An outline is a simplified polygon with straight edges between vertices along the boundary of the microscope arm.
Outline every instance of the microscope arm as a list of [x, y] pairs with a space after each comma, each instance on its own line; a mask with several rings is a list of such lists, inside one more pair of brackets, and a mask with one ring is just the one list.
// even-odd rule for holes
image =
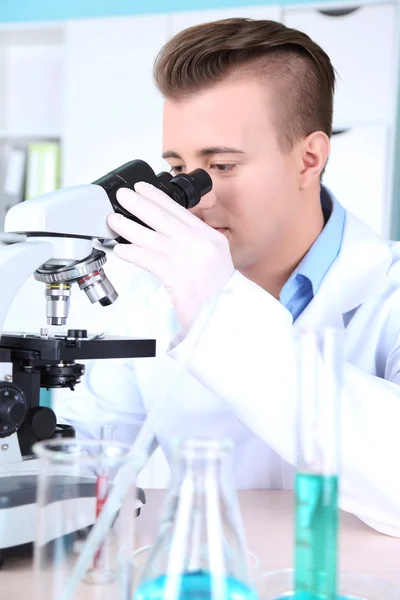
[[[107, 226], [107, 216], [114, 209], [104, 188], [95, 184], [87, 184], [57, 190], [15, 205], [7, 212], [5, 220], [5, 233], [22, 234], [26, 236], [26, 241], [16, 243], [0, 249], [0, 277], [2, 282], [6, 282], [6, 295], [2, 294], [0, 305], [0, 335], [3, 330], [5, 317], [16, 293], [28, 278], [38, 270], [46, 263], [46, 271], [39, 280], [45, 283], [54, 283], [53, 275], [71, 266], [71, 273], [59, 275], [65, 280], [77, 281], [77, 273], [94, 277], [86, 277], [84, 289], [92, 302], [97, 301], [111, 303], [117, 298], [117, 293], [100, 267], [106, 260], [104, 252], [94, 252], [93, 246], [96, 239], [113, 239], [117, 235]], [[69, 309], [69, 291], [58, 297], [54, 303], [54, 294], [46, 295], [46, 314], [48, 323], [58, 325], [65, 324]]]
[[19, 290], [37, 268], [50, 259], [54, 258], [54, 244], [50, 241], [37, 241], [33, 239], [31, 241], [27, 241], [14, 244], [1, 248], [0, 255], [0, 280], [2, 284], [0, 308], [0, 337], [2, 332], [7, 313]]
[[44, 236], [58, 235], [79, 237], [85, 239], [113, 239], [118, 236], [107, 226], [107, 215], [114, 211], [106, 191], [101, 186], [94, 184], [83, 184], [75, 186], [63, 188], [45, 194], [13, 206], [6, 214], [4, 231], [10, 233], [34, 234]]

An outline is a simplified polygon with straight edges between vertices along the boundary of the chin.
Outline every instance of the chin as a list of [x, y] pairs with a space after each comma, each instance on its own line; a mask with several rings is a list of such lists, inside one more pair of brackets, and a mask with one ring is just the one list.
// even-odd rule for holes
[[236, 247], [230, 243], [230, 248], [232, 260], [235, 269], [241, 272], [244, 274], [250, 270], [254, 264], [254, 257], [245, 254], [240, 248]]

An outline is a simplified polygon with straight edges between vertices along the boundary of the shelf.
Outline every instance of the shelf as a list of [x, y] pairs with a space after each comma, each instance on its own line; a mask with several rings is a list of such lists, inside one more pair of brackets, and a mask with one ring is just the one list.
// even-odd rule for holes
[[62, 137], [61, 133], [54, 133], [48, 134], [43, 132], [29, 133], [15, 133], [3, 130], [0, 130], [0, 141], [37, 141], [60, 141], [61, 137]]
[[64, 29], [44, 29], [30, 30], [5, 30], [0, 37], [0, 126], [1, 138], [34, 138], [39, 133], [40, 138], [51, 138], [58, 137], [63, 123], [64, 79]]
[[64, 26], [59, 24], [47, 25], [43, 23], [43, 24], [35, 26], [32, 24], [21, 24], [21, 26], [7, 26], [0, 24], [0, 47], [6, 47], [10, 45], [38, 45], [59, 44], [64, 42]]

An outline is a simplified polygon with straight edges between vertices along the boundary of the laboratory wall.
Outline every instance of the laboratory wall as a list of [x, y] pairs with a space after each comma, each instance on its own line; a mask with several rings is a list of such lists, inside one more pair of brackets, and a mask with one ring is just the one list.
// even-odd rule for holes
[[[394, 167], [397, 131], [399, 10], [398, 1], [361, 3], [357, 6], [335, 2], [306, 4], [253, 2], [219, 2], [220, 8], [208, 9], [214, 2], [198, 1], [199, 10], [182, 11], [187, 2], [169, 0], [168, 13], [162, 0], [145, 3], [147, 14], [139, 14], [138, 3], [118, 2], [112, 16], [107, 12], [110, 2], [96, 2], [97, 11], [93, 13], [95, 2], [79, 2], [37, 3], [37, 12], [23, 11], [23, 0], [14, 0], [11, 6], [0, 10], [0, 49], [0, 229], [6, 210], [15, 202], [28, 201], [31, 196], [59, 186], [91, 182], [115, 167], [135, 158], [145, 159], [157, 171], [167, 167], [160, 157], [162, 129], [162, 99], [152, 83], [152, 64], [159, 49], [175, 33], [193, 24], [233, 16], [273, 19], [306, 32], [328, 52], [338, 73], [331, 155], [326, 171], [325, 182], [341, 202], [380, 234], [388, 237], [392, 227]], [[22, 287], [9, 313], [6, 324], [7, 330], [36, 331], [45, 324], [44, 287], [32, 279]], [[118, 301], [111, 307], [92, 306], [80, 290], [73, 290], [69, 326], [84, 328], [94, 332], [111, 330]], [[119, 261], [109, 252], [108, 275], [122, 295], [136, 269]], [[158, 453], [142, 476], [141, 485], [160, 487], [167, 483], [168, 469], [162, 456]], [[53, 394], [55, 404], [60, 394]], [[89, 10], [84, 15], [82, 5]]]
[[[30, 2], [25, 0], [13, 0], [13, 2], [6, 2], [0, 3], [0, 23], [53, 21], [66, 19], [96, 17], [122, 16], [136, 14], [147, 14], [171, 12], [189, 10], [199, 10], [233, 8], [245, 6], [264, 6], [270, 4], [274, 4], [274, 0], [148, 0], [144, 2], [137, 0], [60, 0], [56, 2], [48, 2], [48, 0], [35, 0]], [[285, 0], [284, 5], [299, 4], [315, 4], [314, 0]], [[331, 0], [331, 4], [339, 6], [343, 4], [342, 0]]]

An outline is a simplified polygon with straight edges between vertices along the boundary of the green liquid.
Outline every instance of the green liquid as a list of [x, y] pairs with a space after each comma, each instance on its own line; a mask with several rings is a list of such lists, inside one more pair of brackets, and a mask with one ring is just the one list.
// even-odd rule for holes
[[337, 550], [338, 528], [338, 477], [299, 473], [296, 476], [296, 518], [295, 529], [296, 533], [295, 546], [295, 600], [337, 600]]

